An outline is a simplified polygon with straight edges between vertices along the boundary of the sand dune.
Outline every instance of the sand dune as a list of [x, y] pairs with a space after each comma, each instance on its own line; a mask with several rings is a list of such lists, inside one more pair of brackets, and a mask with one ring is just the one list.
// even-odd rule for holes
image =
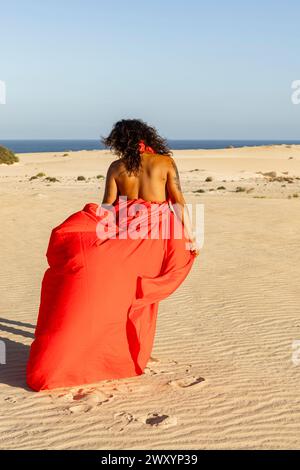
[[[20, 155], [20, 163], [10, 166], [0, 165], [1, 226], [0, 239], [0, 319], [1, 339], [5, 341], [8, 363], [0, 365], [0, 449], [300, 449], [300, 366], [292, 362], [292, 342], [300, 339], [299, 299], [300, 267], [300, 146], [270, 146], [263, 147], [219, 150], [175, 151], [174, 155], [178, 164], [187, 201], [191, 203], [203, 203], [205, 207], [205, 243], [190, 275], [176, 293], [161, 303], [152, 360], [142, 376], [114, 381], [106, 381], [87, 386], [36, 393], [28, 389], [25, 383], [25, 366], [36, 320], [42, 275], [46, 266], [45, 253], [51, 228], [88, 202], [99, 202], [104, 188], [104, 176], [112, 155], [102, 151]], [[58, 178], [58, 183], [45, 180], [47, 176]], [[42, 171], [46, 176], [30, 179]], [[77, 176], [84, 176], [87, 180], [77, 181]]]

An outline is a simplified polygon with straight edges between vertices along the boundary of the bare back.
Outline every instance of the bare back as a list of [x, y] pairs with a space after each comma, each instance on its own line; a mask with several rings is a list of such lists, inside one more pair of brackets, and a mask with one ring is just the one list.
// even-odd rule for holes
[[[189, 214], [184, 209], [185, 199], [182, 193], [178, 171], [176, 164], [172, 157], [166, 155], [143, 153], [141, 156], [141, 165], [137, 175], [129, 175], [122, 159], [113, 162], [110, 166], [107, 173], [105, 191], [102, 203], [107, 204], [112, 204], [117, 200], [119, 196], [124, 196], [132, 200], [141, 198], [146, 201], [159, 202], [164, 202], [168, 197], [175, 206], [175, 211], [177, 215], [182, 221], [185, 227], [187, 237], [192, 241], [194, 240]], [[194, 255], [199, 255], [199, 250], [195, 248], [190, 248]]]
[[[177, 169], [173, 158], [167, 155], [163, 155], [147, 153], [141, 154], [141, 165], [137, 175], [129, 174], [126, 169], [124, 161], [121, 159], [112, 163], [108, 171], [107, 176], [106, 187], [103, 202], [108, 203], [113, 203], [115, 199], [120, 196], [125, 196], [129, 199], [134, 199], [141, 198], [147, 201], [163, 202], [169, 197], [175, 200], [182, 194]], [[176, 189], [178, 194], [176, 195]]]
[[141, 198], [145, 200], [162, 202], [167, 199], [166, 185], [169, 157], [153, 154], [145, 153], [141, 155], [141, 165], [137, 175], [129, 175], [122, 160], [119, 161], [118, 173], [116, 179], [119, 195], [124, 195], [131, 199]]

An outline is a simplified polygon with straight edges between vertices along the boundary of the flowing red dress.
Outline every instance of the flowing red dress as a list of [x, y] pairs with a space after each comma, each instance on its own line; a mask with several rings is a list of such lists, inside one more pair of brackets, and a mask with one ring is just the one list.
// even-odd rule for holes
[[[183, 281], [192, 267], [194, 256], [186, 246], [187, 238], [174, 236], [174, 228], [183, 227], [168, 201], [161, 203], [147, 202], [142, 199], [126, 200], [121, 198], [114, 205], [116, 217], [108, 230], [103, 230], [105, 218], [98, 205], [91, 202], [52, 230], [47, 252], [48, 268], [43, 277], [39, 314], [34, 340], [31, 346], [27, 370], [27, 384], [36, 391], [92, 383], [103, 380], [128, 377], [142, 374], [151, 354], [154, 338], [159, 301], [170, 295]], [[125, 231], [135, 233], [133, 237], [122, 238]], [[129, 216], [123, 220], [121, 216], [125, 210]], [[130, 211], [139, 204], [140, 212]], [[138, 236], [138, 225], [144, 233]], [[169, 237], [162, 234], [169, 230]], [[158, 236], [149, 236], [154, 231]]]

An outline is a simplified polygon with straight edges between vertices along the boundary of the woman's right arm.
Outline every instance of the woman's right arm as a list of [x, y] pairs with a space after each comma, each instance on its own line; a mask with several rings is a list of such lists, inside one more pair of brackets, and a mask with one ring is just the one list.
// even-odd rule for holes
[[191, 251], [196, 257], [199, 253], [199, 249], [196, 248], [196, 241], [195, 237], [193, 233], [192, 226], [188, 210], [187, 211], [186, 202], [184, 196], [182, 192], [178, 169], [175, 162], [171, 156], [170, 159], [167, 174], [167, 180], [166, 187], [168, 195], [174, 207], [176, 214], [183, 223], [186, 236], [191, 244]]
[[118, 193], [117, 182], [116, 184], [115, 174], [116, 162], [114, 162], [109, 166], [106, 177], [104, 196], [103, 197], [102, 204], [112, 204], [116, 201]]

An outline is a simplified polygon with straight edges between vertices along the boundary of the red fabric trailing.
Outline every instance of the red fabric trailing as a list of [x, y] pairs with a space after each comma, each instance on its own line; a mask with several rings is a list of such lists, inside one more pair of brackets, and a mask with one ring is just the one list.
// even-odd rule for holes
[[[117, 216], [126, 208], [130, 216], [117, 231], [118, 235], [140, 221], [143, 225], [143, 233], [150, 233], [153, 228], [152, 214], [160, 215], [155, 219], [157, 238], [132, 238], [113, 237], [113, 230], [100, 240], [97, 234], [98, 223], [105, 224], [105, 213], [100, 211], [97, 204], [89, 203], [80, 211], [73, 214], [52, 231], [47, 252], [48, 268], [43, 277], [38, 321], [27, 367], [27, 383], [34, 391], [94, 383], [102, 380], [123, 378], [142, 374], [151, 354], [155, 332], [159, 301], [172, 294], [188, 275], [195, 258], [186, 247], [187, 240], [183, 237], [178, 239], [172, 236], [175, 224], [181, 224], [167, 202], [157, 203], [141, 199], [127, 200], [121, 199], [114, 206]], [[170, 238], [161, 237], [164, 222], [170, 225]], [[140, 212], [135, 211], [135, 203], [141, 208]], [[116, 227], [120, 218], [116, 217]]]

